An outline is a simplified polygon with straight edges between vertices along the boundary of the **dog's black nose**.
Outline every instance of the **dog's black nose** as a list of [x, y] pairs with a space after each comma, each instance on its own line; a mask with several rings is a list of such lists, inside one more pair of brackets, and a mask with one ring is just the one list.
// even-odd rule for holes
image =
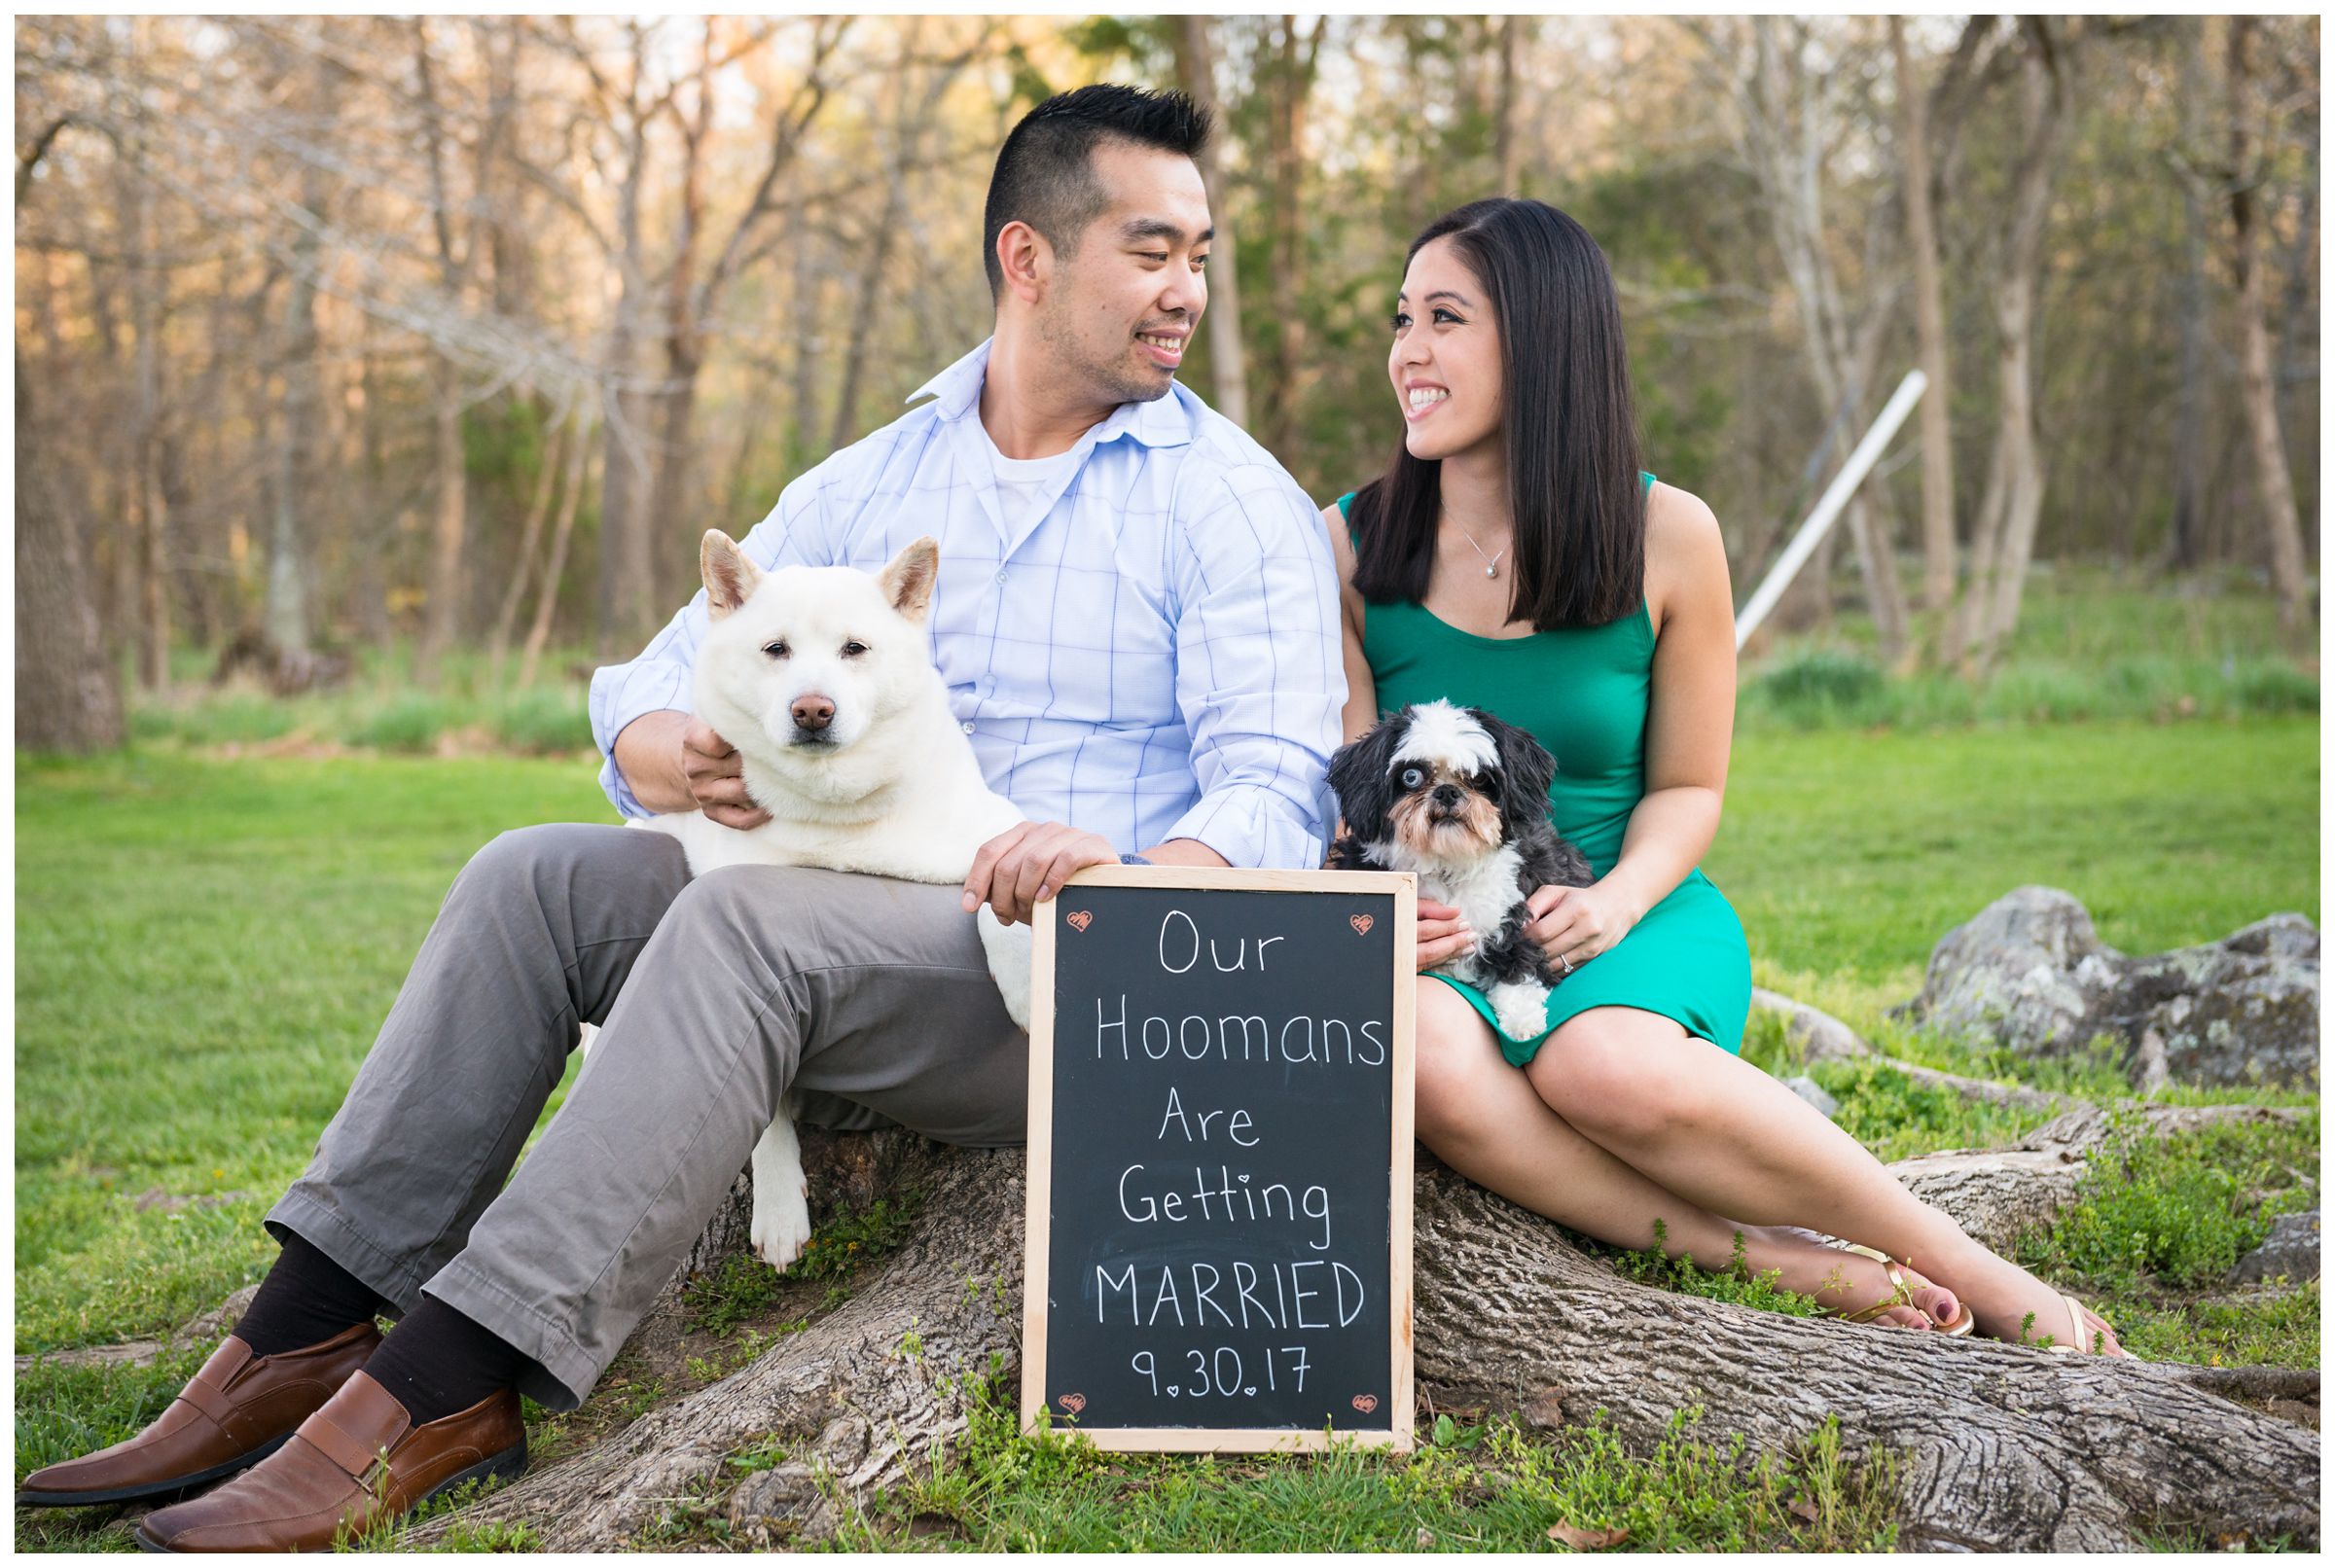
[[1435, 804], [1446, 807], [1455, 806], [1460, 802], [1462, 793], [1456, 786], [1447, 783], [1436, 787], [1432, 798]]
[[834, 718], [835, 704], [821, 695], [811, 695], [798, 698], [791, 706], [791, 714], [798, 728], [808, 732], [817, 732], [825, 730]]

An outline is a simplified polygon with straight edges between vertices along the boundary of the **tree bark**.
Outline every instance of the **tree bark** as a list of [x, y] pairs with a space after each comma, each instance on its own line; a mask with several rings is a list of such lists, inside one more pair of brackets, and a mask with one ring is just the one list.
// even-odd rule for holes
[[1269, 450], [1285, 455], [1294, 451], [1307, 348], [1304, 311], [1307, 267], [1305, 190], [1307, 111], [1329, 18], [1318, 16], [1310, 35], [1301, 40], [1297, 16], [1284, 14], [1274, 22], [1275, 54], [1265, 70], [1268, 87], [1269, 161], [1274, 196], [1270, 234], [1270, 297], [1275, 330], [1268, 361], [1266, 398], [1259, 439]]
[[521, 691], [534, 685], [542, 654], [551, 632], [579, 504], [585, 485], [592, 444], [589, 413], [578, 413], [567, 444], [567, 463], [559, 510], [521, 659], [517, 683]]
[[[1877, 1443], [1902, 1465], [1902, 1544], [1919, 1549], [2095, 1550], [2134, 1547], [2167, 1531], [2317, 1542], [2318, 1436], [2207, 1392], [2211, 1370], [2051, 1355], [2026, 1348], [1781, 1316], [1630, 1283], [1557, 1228], [1428, 1160], [1419, 1174], [1416, 1208], [1419, 1377], [1440, 1406], [1556, 1404], [1573, 1425], [1600, 1412], [1637, 1452], [1663, 1439], [1676, 1410], [1700, 1405], [1705, 1442], [1745, 1437], [1744, 1460], [1787, 1451], [1833, 1414], [1851, 1452]], [[632, 1539], [674, 1499], [726, 1479], [725, 1455], [776, 1434], [798, 1458], [822, 1461], [849, 1495], [906, 1479], [967, 1425], [968, 1384], [1002, 1368], [1007, 1397], [1015, 1390], [1024, 1234], [1024, 1153], [950, 1149], [897, 1132], [806, 1140], [814, 1192], [917, 1193], [919, 1218], [904, 1246], [856, 1281], [849, 1300], [730, 1378], [654, 1410], [599, 1445], [411, 1534], [413, 1545], [439, 1544], [453, 1521], [523, 1520], [551, 1550], [606, 1550]], [[1933, 1157], [1893, 1167], [1920, 1192], [1984, 1233], [2056, 1213], [2107, 1126], [2089, 1108], [2054, 1123], [2008, 1156]], [[704, 1268], [741, 1238], [744, 1178], [691, 1265]], [[2248, 1108], [2158, 1109], [2159, 1130], [2255, 1112]]]
[[2045, 477], [2036, 425], [2034, 391], [2034, 320], [2042, 268], [2042, 244], [2064, 134], [2072, 111], [2072, 35], [2055, 37], [2048, 18], [2025, 17], [2020, 19], [2023, 142], [1994, 292], [1994, 316], [1999, 339], [1998, 377], [1999, 417], [1997, 441], [2002, 497], [1998, 540], [1993, 554], [1994, 581], [1971, 584], [1979, 597], [1980, 630], [1973, 653], [1982, 675], [1997, 663], [2015, 630], [2044, 498]]
[[50, 445], [33, 422], [34, 395], [20, 347], [15, 356], [16, 401], [15, 566], [17, 590], [15, 698], [16, 743], [19, 749], [83, 753], [119, 746], [125, 736], [119, 670], [104, 649], [76, 511], [53, 468]]
[[519, 611], [533, 576], [544, 527], [550, 516], [557, 475], [562, 465], [562, 446], [582, 438], [579, 421], [572, 417], [552, 424], [542, 456], [536, 491], [529, 506], [508, 586], [498, 610], [489, 645], [490, 685], [500, 691], [511, 638], [516, 627]]
[[1952, 607], [1957, 574], [1951, 414], [1951, 384], [1939, 246], [1933, 210], [1927, 94], [1916, 81], [1901, 18], [1892, 16], [1888, 21], [1899, 111], [1900, 157], [1907, 243], [1913, 274], [1920, 363], [1928, 383], [1920, 410], [1922, 474], [1923, 604], [1932, 650], [1940, 649]]
[[1206, 318], [1213, 404], [1217, 411], [1245, 431], [1249, 418], [1247, 376], [1239, 303], [1239, 284], [1231, 192], [1224, 172], [1222, 142], [1229, 129], [1216, 89], [1211, 18], [1204, 14], [1184, 14], [1176, 32], [1178, 75], [1186, 91], [1215, 118], [1216, 128], [1199, 161], [1208, 198], [1214, 236], [1205, 268], [1209, 299]]
[[2256, 471], [2256, 484], [2282, 635], [2298, 653], [2317, 642], [2311, 631], [2311, 607], [2300, 525], [2279, 415], [2272, 345], [2265, 320], [2266, 304], [2254, 197], [2262, 174], [2253, 152], [2255, 105], [2250, 59], [2251, 39], [2258, 22], [2253, 17], [2232, 16], [2226, 21], [2225, 63], [2229, 93], [2232, 263], [2237, 284], [2242, 343], [2243, 398]]
[[[318, 232], [328, 197], [322, 172], [312, 163], [304, 166], [302, 203], [319, 224], [302, 224], [296, 231], [281, 329], [281, 393], [273, 425], [273, 488], [264, 622], [268, 637], [280, 657], [304, 661], [308, 658], [311, 628], [309, 587], [312, 574], [305, 515], [314, 502], [321, 444], [322, 347], [316, 315], [316, 280], [321, 264]], [[318, 102], [331, 101], [328, 92], [318, 94]]]

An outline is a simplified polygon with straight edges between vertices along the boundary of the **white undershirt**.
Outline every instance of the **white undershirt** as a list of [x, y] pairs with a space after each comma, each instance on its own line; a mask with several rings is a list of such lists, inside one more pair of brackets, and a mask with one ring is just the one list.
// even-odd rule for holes
[[1060, 453], [1036, 459], [1014, 459], [1004, 456], [985, 428], [983, 432], [991, 461], [1000, 518], [1009, 536], [1018, 533], [1024, 522], [1032, 521], [1050, 497], [1060, 492], [1069, 470], [1074, 467], [1080, 454], [1077, 444]]

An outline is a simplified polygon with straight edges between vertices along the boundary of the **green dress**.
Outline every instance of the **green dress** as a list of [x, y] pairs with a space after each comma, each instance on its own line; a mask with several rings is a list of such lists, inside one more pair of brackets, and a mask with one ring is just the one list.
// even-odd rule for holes
[[[1382, 711], [1442, 698], [1484, 709], [1529, 731], [1554, 754], [1560, 766], [1550, 792], [1553, 821], [1602, 878], [1618, 860], [1629, 818], [1644, 792], [1643, 747], [1656, 637], [1643, 598], [1635, 612], [1602, 626], [1561, 628], [1511, 639], [1487, 638], [1460, 630], [1414, 603], [1371, 604], [1365, 616], [1364, 651]], [[1747, 947], [1740, 919], [1720, 890], [1697, 867], [1613, 947], [1581, 964], [1551, 991], [1546, 1014], [1547, 1031], [1594, 1006], [1628, 1006], [1663, 1015], [1732, 1053], [1740, 1052], [1749, 1004], [1750, 977]], [[1520, 1067], [1530, 1061], [1548, 1035], [1518, 1041], [1501, 1031], [1484, 995], [1472, 985], [1435, 974], [1468, 1000], [1491, 1027], [1507, 1060]], [[1338, 503], [1350, 518], [1351, 493]]]

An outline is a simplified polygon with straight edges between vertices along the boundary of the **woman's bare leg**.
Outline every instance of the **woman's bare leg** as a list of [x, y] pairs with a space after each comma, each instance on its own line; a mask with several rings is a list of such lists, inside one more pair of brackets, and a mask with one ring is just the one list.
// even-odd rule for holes
[[[1663, 1188], [1702, 1204], [1718, 1204], [1755, 1226], [1806, 1226], [1882, 1250], [1955, 1291], [1975, 1314], [1979, 1332], [2011, 1340], [2049, 1335], [2066, 1344], [2071, 1333], [2059, 1293], [1967, 1236], [1951, 1217], [1915, 1197], [1862, 1146], [1766, 1072], [1689, 1034], [1673, 1019], [1638, 1009], [1601, 1006], [1576, 1015], [1549, 1038], [1526, 1073], [1538, 1097], [1582, 1135]], [[2108, 1326], [2094, 1314], [2090, 1327], [2106, 1335]], [[2110, 1333], [2105, 1348], [2121, 1355]]]
[[[1730, 1221], [1665, 1189], [1576, 1131], [1543, 1102], [1525, 1076], [1500, 1057], [1488, 1025], [1458, 994], [1436, 980], [1419, 982], [1417, 1015], [1419, 1137], [1459, 1173], [1521, 1204], [1609, 1244], [1633, 1248], [1652, 1247], [1659, 1220], [1666, 1253], [1691, 1255], [1699, 1267], [1715, 1270], [1728, 1266], [1741, 1233], [1748, 1265], [1756, 1271], [1778, 1270], [1788, 1288], [1814, 1295], [1835, 1310], [1855, 1311], [1886, 1298], [1890, 1289], [1882, 1265], [1793, 1234]], [[1951, 1323], [1957, 1311], [1950, 1292], [1940, 1289], [1917, 1295], [1917, 1308], [1897, 1307], [1884, 1318], [1908, 1329], [1926, 1327], [1925, 1312]]]

